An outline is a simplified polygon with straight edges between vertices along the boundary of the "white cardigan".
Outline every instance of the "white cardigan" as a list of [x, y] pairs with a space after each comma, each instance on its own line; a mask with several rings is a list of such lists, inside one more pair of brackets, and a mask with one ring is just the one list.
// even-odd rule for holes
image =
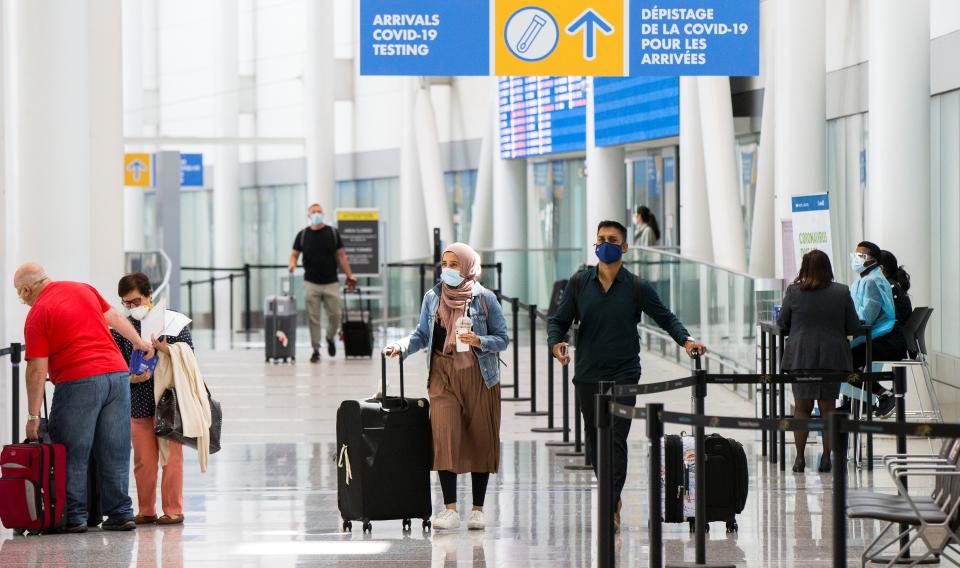
[[[197, 447], [201, 472], [206, 472], [209, 454], [209, 431], [211, 424], [211, 413], [207, 391], [192, 349], [185, 343], [169, 344], [170, 354], [158, 353], [159, 359], [154, 374], [154, 389], [155, 403], [159, 402], [161, 396], [167, 388], [174, 388], [177, 392], [178, 405], [183, 425], [183, 436], [197, 439]], [[160, 439], [160, 464], [166, 465], [169, 449], [167, 439]]]

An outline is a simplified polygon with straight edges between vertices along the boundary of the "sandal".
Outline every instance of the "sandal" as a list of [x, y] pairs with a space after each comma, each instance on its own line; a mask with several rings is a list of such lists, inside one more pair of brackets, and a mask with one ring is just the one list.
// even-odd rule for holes
[[135, 524], [138, 525], [155, 524], [159, 518], [155, 515], [147, 516], [137, 515], [134, 519]]
[[180, 515], [174, 516], [164, 515], [156, 521], [158, 525], [173, 525], [182, 524], [184, 521], [184, 516]]

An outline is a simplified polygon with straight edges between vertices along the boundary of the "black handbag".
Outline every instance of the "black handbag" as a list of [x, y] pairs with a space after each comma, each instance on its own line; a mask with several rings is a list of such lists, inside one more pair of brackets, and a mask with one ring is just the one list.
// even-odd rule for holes
[[[197, 439], [183, 436], [183, 426], [178, 403], [176, 390], [172, 388], [166, 388], [156, 406], [155, 421], [155, 436], [180, 443], [197, 450]], [[222, 412], [220, 403], [213, 399], [208, 388], [207, 392], [211, 415], [211, 423], [209, 431], [209, 454], [214, 454], [221, 449], [220, 441], [222, 426]]]

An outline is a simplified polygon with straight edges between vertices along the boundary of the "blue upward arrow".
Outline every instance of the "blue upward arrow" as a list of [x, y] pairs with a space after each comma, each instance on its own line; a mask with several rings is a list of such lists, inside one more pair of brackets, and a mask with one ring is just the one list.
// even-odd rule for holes
[[593, 9], [589, 8], [570, 24], [566, 29], [566, 33], [570, 35], [575, 35], [582, 27], [584, 30], [584, 58], [589, 61], [593, 60], [596, 55], [596, 28], [606, 35], [612, 34], [614, 30], [613, 26], [606, 21]]

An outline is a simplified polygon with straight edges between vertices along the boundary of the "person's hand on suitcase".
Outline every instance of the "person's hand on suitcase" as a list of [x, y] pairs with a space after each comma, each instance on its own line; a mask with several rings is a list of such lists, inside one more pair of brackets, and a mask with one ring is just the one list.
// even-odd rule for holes
[[39, 428], [40, 422], [39, 420], [28, 420], [25, 427], [26, 439], [29, 440], [40, 440]]
[[398, 344], [393, 344], [386, 347], [383, 352], [386, 356], [390, 358], [394, 358], [398, 356], [402, 353], [402, 347]]
[[352, 291], [355, 290], [358, 284], [358, 279], [352, 275], [346, 276], [346, 282], [348, 290]]

